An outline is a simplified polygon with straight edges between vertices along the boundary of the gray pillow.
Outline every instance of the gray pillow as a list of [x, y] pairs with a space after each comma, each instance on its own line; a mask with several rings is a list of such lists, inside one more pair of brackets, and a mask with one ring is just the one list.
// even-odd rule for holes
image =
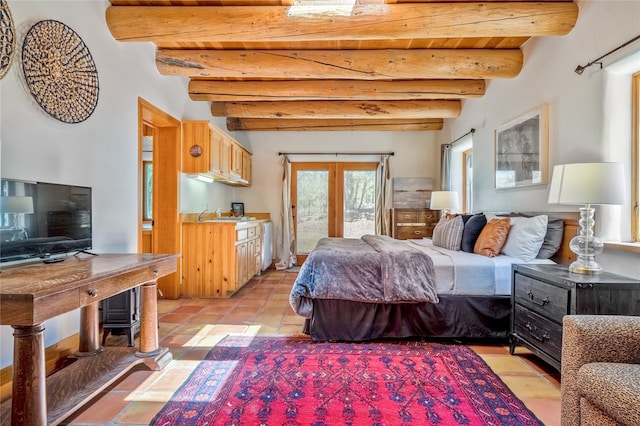
[[432, 241], [433, 245], [456, 251], [460, 250], [460, 244], [464, 227], [462, 217], [458, 215], [452, 218], [447, 218], [443, 216], [435, 227], [433, 231]]
[[552, 257], [559, 249], [562, 243], [564, 228], [564, 220], [560, 218], [555, 218], [549, 217], [547, 227], [547, 231], [545, 235], [543, 243], [536, 258], [541, 259], [547, 259]]

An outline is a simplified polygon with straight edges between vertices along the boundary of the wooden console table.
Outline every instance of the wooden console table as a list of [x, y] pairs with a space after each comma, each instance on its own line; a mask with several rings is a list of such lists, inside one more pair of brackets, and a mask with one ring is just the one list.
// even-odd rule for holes
[[[0, 272], [0, 324], [13, 326], [14, 332], [12, 399], [4, 403], [0, 409], [1, 424], [22, 425], [56, 425], [136, 365], [142, 363], [152, 370], [161, 370], [172, 360], [171, 352], [158, 346], [157, 311], [157, 279], [177, 271], [177, 255], [129, 254], [101, 254], [97, 256], [82, 254], [68, 257], [63, 262], [50, 264], [39, 263], [7, 267]], [[99, 301], [137, 286], [141, 286], [141, 320], [139, 349], [118, 347], [104, 348], [99, 344]], [[46, 378], [43, 334], [45, 321], [58, 315], [80, 309], [79, 351], [75, 362]]]

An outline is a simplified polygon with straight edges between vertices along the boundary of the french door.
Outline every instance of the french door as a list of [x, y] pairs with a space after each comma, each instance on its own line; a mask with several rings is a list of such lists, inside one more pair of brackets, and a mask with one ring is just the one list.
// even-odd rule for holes
[[300, 162], [291, 164], [291, 195], [296, 241], [296, 252], [298, 264], [301, 264], [320, 239], [326, 237], [358, 238], [366, 234], [375, 234], [376, 169], [379, 163], [327, 162]]

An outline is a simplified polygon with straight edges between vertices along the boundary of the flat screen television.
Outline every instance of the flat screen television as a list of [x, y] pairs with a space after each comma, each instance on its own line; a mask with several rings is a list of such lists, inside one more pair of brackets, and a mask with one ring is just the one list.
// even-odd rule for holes
[[90, 187], [52, 183], [15, 180], [1, 178], [0, 183], [0, 262], [16, 261], [33, 258], [52, 259], [52, 256], [65, 253], [86, 251], [92, 248], [92, 191]]

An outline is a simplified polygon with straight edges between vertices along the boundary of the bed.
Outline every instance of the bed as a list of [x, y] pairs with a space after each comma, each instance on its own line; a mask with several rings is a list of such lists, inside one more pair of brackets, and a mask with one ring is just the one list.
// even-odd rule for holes
[[[290, 303], [295, 312], [306, 318], [303, 331], [316, 341], [360, 341], [385, 338], [426, 337], [479, 340], [507, 338], [510, 324], [511, 266], [515, 263], [566, 263], [572, 261], [572, 254], [568, 249], [568, 242], [577, 229], [576, 219], [556, 219], [555, 224], [561, 228], [562, 233], [552, 256], [531, 259], [511, 256], [500, 252], [494, 256], [486, 256], [450, 247], [435, 239], [395, 240], [386, 236], [365, 236], [360, 239], [327, 238], [320, 241], [301, 267], [290, 294]], [[516, 238], [515, 225], [504, 239]], [[545, 242], [551, 228], [550, 219], [546, 226]], [[522, 220], [511, 217], [510, 222], [515, 223]]]

